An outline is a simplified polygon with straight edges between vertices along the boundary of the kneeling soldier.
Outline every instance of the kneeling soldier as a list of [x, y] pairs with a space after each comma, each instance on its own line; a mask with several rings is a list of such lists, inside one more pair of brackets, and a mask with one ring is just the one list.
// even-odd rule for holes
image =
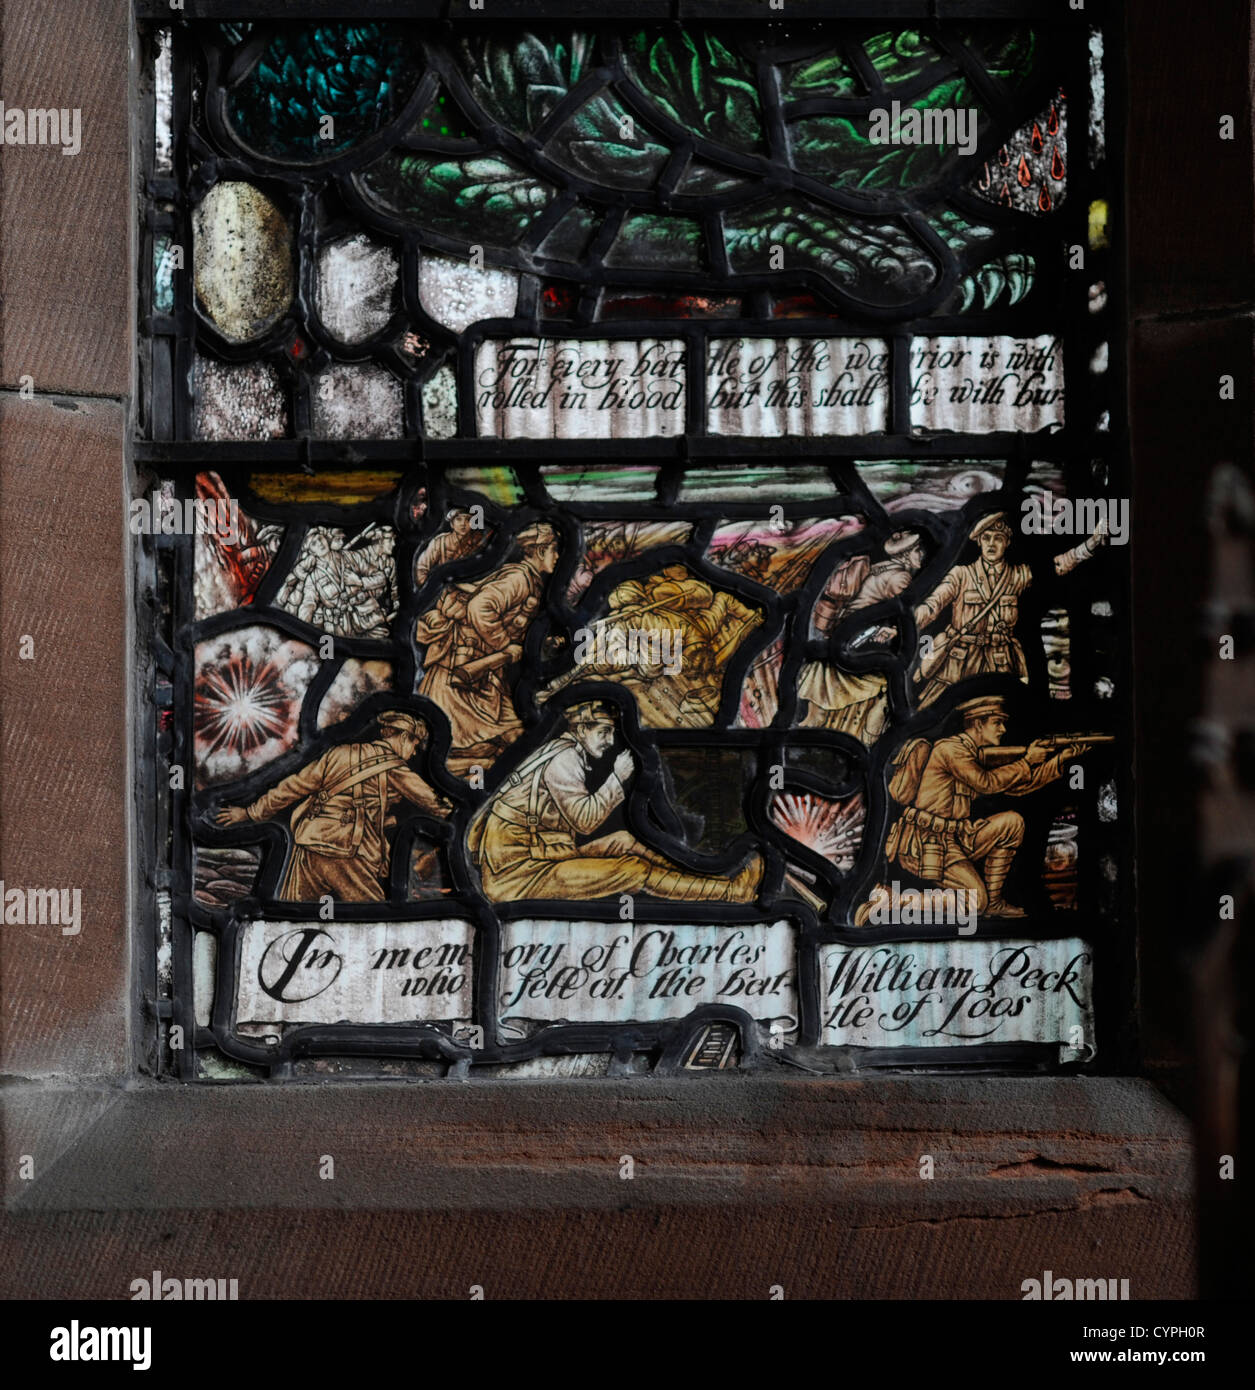
[[[1017, 812], [1005, 810], [974, 820], [970, 816], [973, 799], [1003, 793], [1021, 797], [1061, 777], [1064, 765], [1082, 753], [1082, 745], [1068, 743], [1054, 751], [1054, 744], [1036, 740], [1003, 766], [986, 766], [985, 751], [999, 746], [1008, 725], [1002, 697], [997, 696], [972, 699], [956, 706], [965, 723], [962, 732], [929, 745], [925, 739], [912, 740], [899, 753], [888, 791], [904, 807], [885, 840], [885, 856], [922, 881], [971, 892], [978, 911], [988, 917], [1019, 918], [1027, 914], [1003, 900], [1003, 888], [1024, 833], [1024, 821]], [[871, 905], [866, 902], [855, 917], [855, 925], [865, 925]]]

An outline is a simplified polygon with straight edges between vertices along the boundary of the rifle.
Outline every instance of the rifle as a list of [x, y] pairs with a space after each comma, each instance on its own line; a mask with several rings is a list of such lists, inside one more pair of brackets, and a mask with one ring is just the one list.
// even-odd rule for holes
[[[1034, 741], [1052, 751], [1070, 745], [1078, 745], [1080, 756], [1095, 746], [1112, 744], [1117, 740], [1111, 735], [1073, 734], [1055, 734]], [[985, 767], [997, 767], [1024, 757], [1028, 750], [1028, 746], [1011, 746], [996, 745], [980, 748], [980, 760]]]
[[473, 685], [482, 676], [510, 664], [512, 657], [508, 651], [502, 650], [484, 656], [452, 670], [449, 679], [454, 684], [463, 687]]

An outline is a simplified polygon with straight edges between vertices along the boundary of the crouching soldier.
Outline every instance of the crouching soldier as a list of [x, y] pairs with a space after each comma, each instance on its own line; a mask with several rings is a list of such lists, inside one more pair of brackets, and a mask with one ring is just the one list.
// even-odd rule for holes
[[587, 776], [593, 762], [608, 753], [617, 735], [612, 709], [601, 701], [574, 707], [567, 715], [567, 732], [531, 753], [477, 815], [467, 835], [471, 858], [480, 873], [486, 897], [494, 901], [542, 898], [578, 900], [642, 893], [670, 901], [750, 902], [755, 899], [764, 868], [761, 856], [754, 854], [747, 865], [730, 878], [692, 873], [637, 840], [626, 830], [609, 833], [577, 845], [575, 836], [593, 834], [626, 798], [625, 785], [636, 768], [630, 750], [619, 752], [611, 772], [594, 792], [587, 789]]
[[[1000, 794], [1022, 797], [1061, 777], [1065, 765], [1085, 751], [1084, 744], [1039, 740], [1023, 748], [999, 749], [1007, 724], [1003, 698], [994, 696], [972, 699], [956, 706], [963, 720], [963, 731], [930, 744], [924, 739], [912, 739], [898, 754], [888, 792], [902, 808], [885, 841], [885, 857], [924, 882], [969, 892], [978, 912], [987, 917], [1023, 918], [1025, 910], [1004, 901], [1003, 890], [1024, 833], [1024, 820], [1016, 811], [1002, 810], [973, 820], [970, 813], [974, 799]], [[859, 908], [853, 924], [866, 926], [873, 903], [883, 888], [879, 884], [869, 901]]]
[[382, 901], [386, 899], [391, 849], [385, 832], [393, 825], [388, 809], [404, 798], [433, 816], [446, 818], [454, 808], [406, 765], [427, 737], [426, 725], [407, 712], [389, 711], [379, 715], [380, 737], [375, 741], [333, 747], [314, 762], [286, 778], [248, 807], [224, 807], [216, 814], [219, 825], [230, 826], [265, 821], [299, 801], [290, 823], [295, 845], [277, 897], [283, 901], [315, 902], [325, 895], [347, 902]]

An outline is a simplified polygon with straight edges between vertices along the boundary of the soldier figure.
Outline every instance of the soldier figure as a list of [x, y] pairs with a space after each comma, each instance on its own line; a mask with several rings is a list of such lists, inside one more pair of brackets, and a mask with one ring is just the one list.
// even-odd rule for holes
[[426, 646], [423, 674], [417, 690], [437, 704], [451, 722], [452, 738], [447, 765], [456, 775], [467, 776], [473, 766], [489, 766], [522, 731], [505, 678], [507, 668], [520, 660], [525, 633], [539, 607], [546, 578], [556, 570], [559, 552], [557, 533], [549, 523], [540, 522], [519, 533], [520, 558], [477, 580], [448, 586], [434, 606], [416, 621], [416, 641]]
[[382, 638], [388, 636], [388, 626], [397, 610], [390, 606], [393, 602], [393, 589], [395, 534], [390, 528], [378, 530], [372, 525], [347, 548], [342, 551], [341, 578], [343, 589], [342, 623], [344, 635]]
[[486, 534], [482, 529], [477, 530], [472, 527], [472, 515], [467, 507], [453, 507], [445, 515], [450, 530], [440, 532], [431, 539], [415, 561], [415, 588], [421, 588], [435, 569], [463, 558], [472, 553], [482, 542]]
[[[853, 674], [824, 662], [810, 662], [801, 667], [798, 696], [808, 702], [808, 709], [800, 725], [844, 731], [870, 745], [879, 737], [887, 721], [887, 681], [878, 673]], [[885, 543], [885, 558], [869, 567], [848, 607], [841, 607], [840, 597], [827, 590], [815, 604], [814, 623], [817, 633], [826, 634], [845, 611], [858, 611], [902, 594], [923, 565], [924, 554], [918, 533], [906, 531], [893, 533]], [[893, 627], [868, 628], [855, 642], [885, 641], [893, 636]]]
[[224, 827], [268, 820], [297, 801], [303, 802], [290, 817], [294, 848], [277, 897], [284, 901], [315, 902], [325, 895], [347, 902], [384, 901], [389, 871], [390, 848], [385, 831], [393, 825], [388, 809], [403, 797], [433, 816], [448, 817], [454, 808], [406, 765], [426, 739], [426, 727], [413, 716], [399, 710], [379, 715], [380, 737], [373, 742], [335, 746], [302, 770], [286, 778], [248, 807], [230, 806], [219, 809], [216, 822]]
[[276, 600], [276, 605], [296, 614], [303, 621], [338, 635], [386, 638], [392, 617], [393, 561], [394, 533], [373, 523], [348, 548], [343, 532], [336, 528], [312, 528]]
[[[921, 631], [949, 605], [951, 609], [949, 624], [920, 663], [915, 679], [924, 683], [918, 700], [921, 706], [934, 702], [948, 687], [968, 677], [993, 673], [1014, 674], [1027, 683], [1027, 665], [1022, 645], [1013, 633], [1018, 616], [1018, 598], [1033, 582], [1029, 564], [1008, 564], [1005, 557], [1013, 532], [1003, 511], [983, 517], [968, 535], [980, 545], [980, 557], [974, 564], [954, 566], [934, 591], [915, 610], [915, 623]], [[1095, 553], [1106, 535], [1105, 526], [1100, 525], [1083, 543], [1054, 557], [1055, 574], [1062, 576]]]
[[344, 545], [343, 534], [314, 527], [310, 532], [277, 600], [278, 606], [294, 611], [302, 621], [330, 632], [338, 628], [343, 595], [336, 560]]
[[[1061, 777], [1064, 765], [1084, 751], [1081, 744], [1067, 744], [1052, 753], [1045, 742], [1032, 742], [1018, 758], [994, 767], [985, 767], [981, 751], [1001, 743], [1007, 724], [1002, 696], [972, 698], [956, 707], [963, 720], [963, 731], [930, 745], [923, 739], [911, 740], [899, 753], [889, 791], [904, 807], [886, 837], [885, 856], [924, 882], [973, 893], [977, 911], [991, 917], [1018, 918], [1026, 915], [1023, 909], [1007, 904], [1001, 894], [1025, 830], [1021, 815], [1003, 810], [973, 821], [969, 816], [974, 798], [997, 794], [1026, 795]], [[856, 914], [855, 925], [865, 925], [870, 911], [870, 901]]]
[[731, 878], [691, 873], [635, 839], [628, 830], [615, 831], [577, 845], [576, 836], [594, 833], [626, 798], [625, 784], [636, 770], [632, 753], [625, 748], [615, 759], [612, 771], [595, 791], [588, 791], [587, 778], [592, 763], [609, 752], [617, 733], [612, 709], [600, 701], [574, 707], [567, 715], [567, 732], [533, 752], [477, 814], [468, 832], [468, 847], [490, 901], [512, 901], [527, 898], [590, 899], [626, 893], [644, 893], [674, 902], [751, 902], [755, 898], [765, 865], [758, 853]]
[[720, 566], [760, 584], [767, 584], [770, 577], [770, 565], [773, 555], [772, 548], [760, 542], [752, 542], [748, 539], [741, 539], [711, 558]]

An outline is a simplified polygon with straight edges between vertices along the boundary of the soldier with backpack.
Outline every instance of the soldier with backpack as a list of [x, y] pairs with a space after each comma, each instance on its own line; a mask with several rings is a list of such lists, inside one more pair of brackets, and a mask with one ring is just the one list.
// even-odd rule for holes
[[[888, 721], [887, 680], [878, 672], [854, 674], [827, 662], [811, 662], [802, 666], [798, 687], [799, 698], [807, 703], [801, 727], [832, 729], [850, 734], [870, 746], [880, 737]], [[846, 570], [858, 575], [857, 588], [852, 595], [840, 593], [833, 581], [816, 603], [812, 621], [815, 635], [825, 635], [844, 615], [897, 597], [907, 589], [924, 564], [924, 549], [918, 532], [902, 531], [892, 534], [885, 543], [883, 559], [867, 567], [865, 557], [857, 557], [863, 568]], [[890, 626], [878, 626], [861, 634], [856, 643], [889, 641], [896, 630]]]
[[[1014, 532], [1003, 511], [981, 517], [968, 535], [979, 546], [980, 557], [971, 564], [954, 566], [914, 612], [917, 629], [922, 632], [949, 606], [950, 622], [925, 651], [914, 676], [921, 685], [918, 704], [922, 707], [935, 701], [952, 685], [980, 674], [1012, 674], [1027, 683], [1029, 670], [1022, 645], [1015, 632], [1019, 611], [1019, 599], [1032, 582], [1032, 569], [1027, 563], [1013, 564], [1005, 558]], [[1104, 522], [1085, 541], [1053, 557], [1055, 575], [1064, 576], [1091, 557], [1105, 541], [1107, 532]]]
[[555, 571], [559, 556], [559, 537], [551, 524], [541, 521], [520, 532], [516, 538], [520, 554], [486, 576], [446, 586], [436, 603], [416, 620], [416, 641], [425, 647], [423, 671], [417, 690], [440, 707], [451, 725], [451, 745], [446, 764], [455, 775], [469, 777], [476, 766], [488, 768], [523, 730], [506, 676], [520, 660], [527, 630], [539, 609], [548, 577]]
[[336, 745], [308, 766], [287, 777], [247, 807], [222, 807], [215, 818], [220, 826], [233, 826], [269, 820], [282, 810], [299, 802], [290, 819], [294, 847], [277, 897], [284, 901], [315, 902], [324, 896], [347, 902], [385, 901], [390, 862], [390, 807], [404, 798], [431, 815], [447, 819], [454, 806], [407, 766], [428, 735], [425, 725], [408, 712], [392, 710], [378, 715], [379, 737], [372, 742]]
[[[1003, 890], [1024, 832], [1024, 820], [1016, 811], [1002, 810], [974, 820], [970, 813], [975, 798], [1000, 794], [1024, 796], [1061, 777], [1065, 765], [1086, 750], [1083, 744], [1036, 740], [1013, 759], [987, 767], [984, 753], [1000, 744], [1008, 725], [1002, 696], [988, 696], [969, 700], [956, 707], [963, 720], [962, 732], [933, 742], [923, 738], [910, 739], [896, 756], [888, 793], [902, 810], [886, 836], [885, 857], [925, 883], [969, 891], [978, 911], [987, 917], [1022, 918], [1025, 910], [1004, 901]], [[854, 925], [867, 925], [877, 892], [856, 913]]]

